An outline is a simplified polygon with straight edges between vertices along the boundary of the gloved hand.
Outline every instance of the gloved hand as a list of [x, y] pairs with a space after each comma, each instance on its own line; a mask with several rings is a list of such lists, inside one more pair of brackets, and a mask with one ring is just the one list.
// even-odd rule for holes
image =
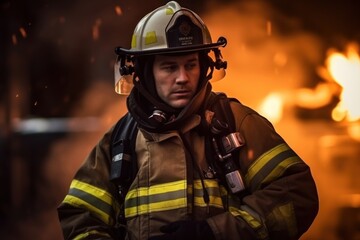
[[211, 240], [215, 240], [215, 237], [210, 227], [206, 221], [195, 221], [189, 220], [191, 221], [180, 221], [174, 222], [160, 228], [160, 231], [164, 233], [163, 235], [154, 236], [149, 238], [148, 240], [204, 240], [202, 239]]

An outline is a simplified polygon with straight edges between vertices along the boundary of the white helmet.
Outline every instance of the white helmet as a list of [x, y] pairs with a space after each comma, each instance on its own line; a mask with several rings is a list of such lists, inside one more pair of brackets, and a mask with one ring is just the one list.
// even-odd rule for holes
[[149, 13], [140, 20], [133, 33], [130, 50], [118, 47], [114, 50], [118, 56], [115, 66], [115, 83], [116, 91], [121, 94], [126, 93], [132, 88], [132, 77], [127, 75], [131, 75], [134, 71], [133, 61], [135, 57], [148, 55], [174, 53], [180, 53], [207, 50], [214, 50], [216, 60], [214, 65], [217, 69], [226, 68], [226, 62], [222, 62], [219, 47], [224, 47], [227, 42], [224, 37], [220, 37], [216, 43], [212, 43], [210, 34], [205, 24], [197, 14], [186, 8], [182, 8], [176, 1], [170, 1], [165, 5], [160, 7]]

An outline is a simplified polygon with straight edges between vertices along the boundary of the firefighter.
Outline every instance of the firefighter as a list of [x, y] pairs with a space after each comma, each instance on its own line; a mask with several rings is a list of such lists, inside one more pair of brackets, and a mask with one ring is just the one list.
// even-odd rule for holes
[[[253, 110], [237, 101], [231, 101], [223, 114], [218, 114], [218, 110], [209, 107], [214, 95], [209, 81], [216, 71], [224, 71], [226, 64], [221, 55], [220, 48], [226, 46], [226, 40], [223, 36], [213, 43], [207, 28], [199, 16], [191, 10], [182, 7], [174, 0], [149, 13], [140, 20], [133, 33], [130, 49], [116, 48], [117, 58], [115, 73], [116, 89], [122, 93], [127, 90], [131, 91], [127, 98], [128, 115], [136, 122], [136, 135], [132, 138], [136, 157], [130, 157], [133, 163], [129, 166], [128, 154], [123, 153], [113, 156], [111, 152], [115, 127], [111, 128], [93, 149], [72, 180], [69, 191], [58, 208], [58, 214], [65, 239], [148, 239], [155, 240], [180, 239], [299, 239], [309, 228], [318, 212], [318, 197], [315, 183], [308, 165], [296, 154], [268, 121]], [[111, 174], [121, 174], [134, 174], [130, 181], [118, 176], [121, 181], [113, 181]], [[221, 118], [225, 115], [232, 115], [234, 129], [221, 135], [232, 124]], [[112, 169], [113, 164], [121, 162], [123, 169]]]

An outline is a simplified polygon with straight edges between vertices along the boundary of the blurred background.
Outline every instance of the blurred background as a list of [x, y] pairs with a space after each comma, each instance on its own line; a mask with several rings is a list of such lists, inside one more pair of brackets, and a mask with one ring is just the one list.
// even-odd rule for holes
[[[89, 152], [101, 137], [126, 111], [125, 96], [117, 95], [114, 91], [113, 65], [115, 60], [114, 48], [118, 46], [129, 47], [132, 31], [141, 17], [168, 1], [113, 0], [4, 1], [0, 5], [0, 182], [1, 186], [0, 221], [0, 237], [6, 239], [63, 239], [57, 217], [56, 208], [67, 192], [72, 177]], [[210, 30], [214, 42], [220, 35], [228, 38], [228, 45], [222, 51], [223, 56], [228, 62], [227, 76], [222, 80], [212, 84], [215, 91], [223, 91], [266, 116], [294, 150], [309, 164], [318, 187], [320, 199], [320, 211], [313, 225], [301, 239], [351, 240], [360, 238], [360, 109], [360, 61], [359, 56], [360, 32], [359, 1], [353, 0], [316, 1], [246, 0], [178, 0], [181, 5], [192, 9], [202, 17]]]

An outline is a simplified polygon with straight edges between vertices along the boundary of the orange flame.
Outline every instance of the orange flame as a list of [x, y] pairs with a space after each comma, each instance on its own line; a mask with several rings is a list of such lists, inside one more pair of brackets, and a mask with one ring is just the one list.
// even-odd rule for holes
[[260, 106], [258, 111], [263, 115], [271, 122], [275, 124], [279, 122], [283, 116], [284, 101], [283, 96], [279, 93], [277, 93], [273, 92], [268, 95], [262, 102]]
[[340, 96], [340, 101], [337, 106], [333, 109], [332, 114], [332, 118], [336, 121], [346, 120], [351, 122], [355, 121], [360, 120], [360, 108], [357, 106], [360, 102], [360, 58], [358, 52], [357, 53], [358, 47], [354, 44], [350, 44], [347, 49], [346, 54], [335, 52], [331, 53], [328, 57], [326, 61], [327, 68], [333, 80], [335, 80], [342, 88]]

